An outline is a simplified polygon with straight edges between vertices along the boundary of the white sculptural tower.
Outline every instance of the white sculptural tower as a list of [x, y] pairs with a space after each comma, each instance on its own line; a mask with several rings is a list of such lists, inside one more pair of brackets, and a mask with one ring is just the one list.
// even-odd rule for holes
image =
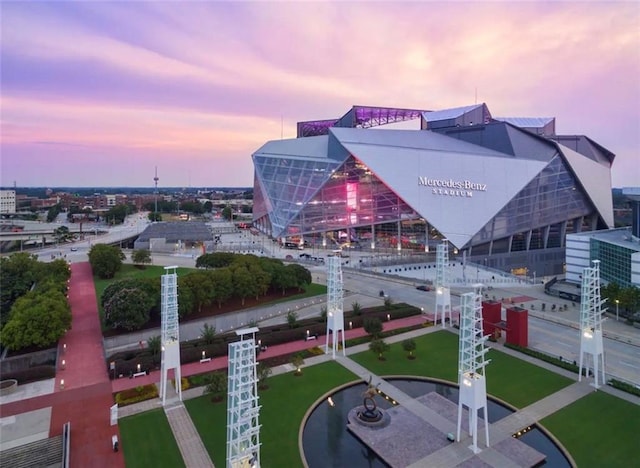
[[344, 321], [343, 302], [343, 283], [340, 252], [328, 257], [327, 270], [327, 327], [325, 349], [327, 354], [331, 340], [332, 357], [335, 359], [336, 350], [338, 349], [339, 339], [341, 335], [343, 356], [345, 355]]
[[481, 452], [477, 445], [478, 424], [478, 411], [482, 409], [485, 428], [486, 444], [489, 448], [489, 433], [488, 429], [485, 366], [490, 362], [484, 358], [489, 348], [485, 348], [485, 343], [488, 337], [482, 335], [483, 330], [482, 315], [482, 285], [474, 285], [474, 292], [463, 294], [461, 298], [460, 326], [459, 335], [459, 361], [458, 365], [459, 381], [459, 397], [456, 441], [460, 441], [462, 416], [464, 407], [468, 409], [469, 425], [469, 432], [473, 439], [473, 443], [469, 448], [475, 453]]
[[436, 299], [435, 322], [437, 323], [440, 316], [443, 329], [446, 325], [446, 316], [448, 312], [450, 324], [452, 319], [450, 292], [448, 278], [449, 261], [448, 248], [448, 243], [447, 239], [443, 239], [441, 244], [437, 245], [436, 254], [436, 279], [435, 281]]
[[589, 371], [589, 361], [591, 361], [593, 368], [594, 380], [593, 385], [596, 389], [600, 387], [600, 383], [605, 384], [604, 358], [602, 328], [602, 307], [603, 301], [600, 294], [600, 287], [599, 260], [593, 260], [593, 267], [583, 269], [581, 289], [580, 320], [580, 351], [578, 380], [581, 381], [583, 369], [583, 358], [584, 360], [584, 370]]
[[165, 268], [165, 273], [161, 278], [161, 367], [160, 396], [162, 400], [162, 404], [165, 405], [168, 380], [168, 373], [170, 369], [174, 369], [174, 376], [176, 384], [176, 389], [179, 400], [182, 400], [179, 330], [178, 313], [177, 274], [177, 266], [169, 266]]
[[241, 341], [229, 343], [228, 368], [227, 430], [226, 468], [260, 468], [260, 434], [259, 413], [260, 409], [257, 388], [258, 381], [256, 371], [256, 349], [255, 334], [259, 329], [255, 327], [235, 331]]

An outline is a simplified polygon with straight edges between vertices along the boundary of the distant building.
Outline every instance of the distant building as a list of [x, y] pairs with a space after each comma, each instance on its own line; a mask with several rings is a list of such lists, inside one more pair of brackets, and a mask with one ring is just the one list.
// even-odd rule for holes
[[640, 288], [640, 187], [623, 188], [623, 193], [629, 201], [632, 209], [632, 226], [621, 228], [572, 234], [567, 235], [566, 262], [566, 278], [568, 282], [580, 283], [583, 269], [591, 266], [592, 260], [600, 260], [600, 277], [605, 283], [614, 282], [623, 287], [635, 286]]
[[15, 190], [0, 190], [0, 214], [12, 214], [16, 212], [16, 194]]
[[[563, 272], [566, 234], [613, 228], [613, 209], [610, 172], [615, 155], [585, 135], [556, 135], [555, 118], [493, 118], [485, 103], [436, 111], [355, 106], [339, 119], [298, 122], [298, 138], [269, 141], [253, 153], [254, 175], [253, 225], [273, 237], [302, 239], [331, 248], [346, 241], [372, 253], [381, 248], [435, 252], [435, 245], [446, 239], [454, 254], [464, 255], [469, 261], [520, 274], [544, 276]], [[415, 130], [391, 129], [377, 132], [371, 128], [413, 119], [421, 123]]]
[[204, 222], [157, 222], [149, 225], [140, 235], [134, 244], [134, 249], [145, 249], [154, 252], [172, 253], [179, 252], [192, 252], [200, 256], [202, 252], [211, 250], [213, 246], [213, 234], [210, 228]]

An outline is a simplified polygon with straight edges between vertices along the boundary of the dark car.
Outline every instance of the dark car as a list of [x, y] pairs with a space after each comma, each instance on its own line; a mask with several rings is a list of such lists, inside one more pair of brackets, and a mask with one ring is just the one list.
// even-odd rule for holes
[[426, 285], [420, 285], [415, 288], [422, 291], [431, 291], [432, 288], [430, 286]]

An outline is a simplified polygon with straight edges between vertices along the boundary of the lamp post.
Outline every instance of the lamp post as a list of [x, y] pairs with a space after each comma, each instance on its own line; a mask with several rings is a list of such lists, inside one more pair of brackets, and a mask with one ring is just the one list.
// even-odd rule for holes
[[619, 321], [619, 300], [617, 299], [615, 300], [616, 304], [616, 321]]

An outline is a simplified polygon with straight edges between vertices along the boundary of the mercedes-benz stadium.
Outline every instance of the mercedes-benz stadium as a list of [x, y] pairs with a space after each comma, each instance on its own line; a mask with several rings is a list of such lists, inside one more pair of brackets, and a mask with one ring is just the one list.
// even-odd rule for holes
[[[539, 276], [561, 273], [564, 268], [566, 234], [614, 227], [610, 171], [615, 155], [588, 137], [581, 135], [556, 135], [554, 118], [493, 118], [486, 104], [436, 111], [355, 106], [339, 119], [299, 122], [297, 138], [268, 141], [252, 155], [255, 170], [253, 223], [257, 229], [288, 244], [356, 248], [373, 254], [384, 249], [423, 254], [436, 251], [434, 246], [446, 238], [453, 253], [486, 266], [517, 273], [537, 271]], [[411, 120], [416, 129], [374, 129], [381, 126], [393, 127]]]

